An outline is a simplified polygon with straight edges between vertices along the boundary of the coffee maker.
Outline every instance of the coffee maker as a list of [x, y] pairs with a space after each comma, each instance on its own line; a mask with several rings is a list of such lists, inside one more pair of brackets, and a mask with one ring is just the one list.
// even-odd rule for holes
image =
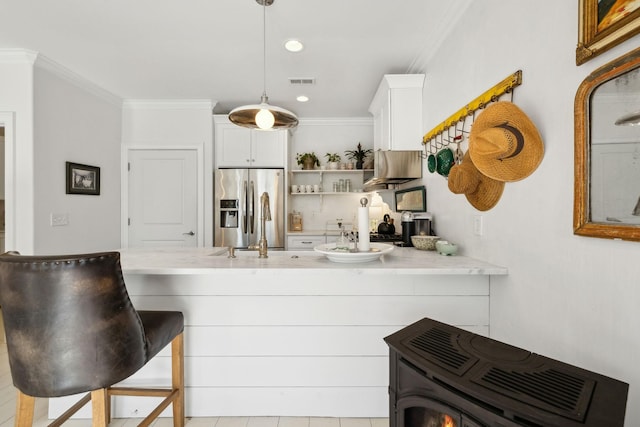
[[414, 213], [414, 235], [433, 235], [433, 231], [432, 226], [433, 217], [431, 213], [425, 212], [421, 212], [419, 213]]
[[415, 225], [414, 216], [413, 212], [408, 211], [404, 211], [401, 216], [402, 238], [403, 246], [408, 247], [412, 247], [413, 245], [411, 240], [411, 236], [416, 234], [415, 231]]

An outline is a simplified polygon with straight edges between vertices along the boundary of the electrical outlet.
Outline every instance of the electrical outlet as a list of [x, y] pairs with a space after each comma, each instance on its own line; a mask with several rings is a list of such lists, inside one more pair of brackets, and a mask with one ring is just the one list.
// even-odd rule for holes
[[59, 226], [64, 226], [68, 225], [68, 214], [66, 213], [51, 213], [50, 216], [50, 224], [52, 227]]
[[480, 215], [475, 215], [473, 219], [473, 230], [474, 234], [478, 236], [482, 236], [483, 234], [483, 217]]

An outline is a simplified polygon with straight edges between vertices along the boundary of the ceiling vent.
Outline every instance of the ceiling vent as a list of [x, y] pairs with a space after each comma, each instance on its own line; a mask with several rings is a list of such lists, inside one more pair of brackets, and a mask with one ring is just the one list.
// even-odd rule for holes
[[311, 85], [315, 84], [315, 78], [289, 78], [290, 84], [293, 85]]

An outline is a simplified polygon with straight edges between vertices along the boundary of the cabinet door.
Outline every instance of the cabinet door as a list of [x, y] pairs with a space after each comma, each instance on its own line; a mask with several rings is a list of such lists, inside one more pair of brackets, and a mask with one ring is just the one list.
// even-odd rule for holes
[[221, 167], [286, 167], [286, 162], [286, 131], [260, 131], [242, 128], [232, 124], [223, 124], [216, 127], [216, 166]]
[[286, 167], [285, 151], [286, 143], [286, 131], [262, 131], [254, 130], [252, 133], [252, 145], [251, 143], [252, 163], [252, 167]]
[[424, 74], [410, 74], [406, 75], [385, 75], [368, 110], [374, 117], [374, 150], [420, 150], [422, 139], [422, 90], [424, 78]]
[[417, 88], [398, 88], [392, 90], [390, 94], [389, 114], [387, 118], [389, 127], [389, 148], [384, 149], [401, 150], [422, 150], [422, 96], [421, 89]]
[[219, 125], [216, 131], [216, 163], [218, 167], [250, 167], [252, 162], [251, 153], [251, 130], [233, 125]]
[[385, 102], [377, 111], [374, 115], [374, 151], [383, 150], [383, 151], [392, 150], [390, 134], [390, 112], [389, 103]]
[[322, 235], [318, 235], [296, 236], [288, 235], [288, 250], [312, 250], [316, 246], [326, 243], [326, 238]]

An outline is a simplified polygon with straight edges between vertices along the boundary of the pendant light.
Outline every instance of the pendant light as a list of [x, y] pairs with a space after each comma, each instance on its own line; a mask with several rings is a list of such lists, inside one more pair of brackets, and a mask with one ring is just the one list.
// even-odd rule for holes
[[274, 130], [292, 128], [298, 126], [298, 119], [295, 114], [283, 108], [269, 104], [266, 92], [266, 6], [271, 5], [274, 0], [256, 0], [257, 3], [263, 5], [263, 93], [261, 99], [260, 104], [247, 105], [235, 108], [228, 114], [229, 120], [238, 126], [263, 130]]

